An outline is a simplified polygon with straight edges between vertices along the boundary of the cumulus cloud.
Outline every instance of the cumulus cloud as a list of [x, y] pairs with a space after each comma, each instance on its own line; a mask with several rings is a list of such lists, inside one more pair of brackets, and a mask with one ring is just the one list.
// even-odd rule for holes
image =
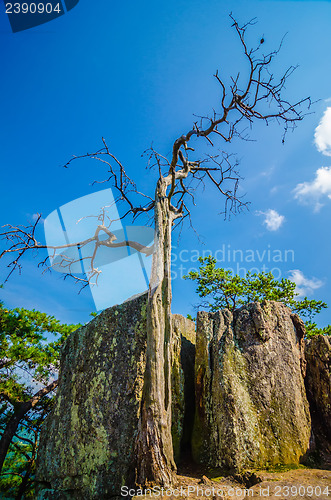
[[322, 117], [318, 126], [316, 127], [314, 136], [316, 148], [323, 154], [327, 156], [331, 156], [331, 107], [327, 107], [327, 108]]
[[324, 285], [323, 281], [314, 277], [310, 279], [305, 277], [302, 271], [296, 269], [289, 271], [289, 279], [296, 284], [296, 291], [299, 295], [298, 294], [298, 298], [300, 298], [311, 295], [314, 291], [318, 289]]
[[269, 231], [275, 231], [279, 229], [285, 220], [284, 216], [279, 214], [276, 210], [270, 209], [264, 212], [262, 211], [257, 212], [256, 215], [263, 215], [265, 218], [263, 222], [266, 226]]
[[[315, 173], [315, 177], [312, 181], [308, 181], [298, 184], [293, 191], [295, 199], [304, 204], [310, 204], [314, 205], [314, 211], [318, 212], [323, 205], [321, 198], [326, 197], [331, 199], [331, 167], [319, 167]], [[327, 156], [331, 156], [331, 106], [328, 106], [315, 130], [314, 139], [318, 151]]]
[[315, 205], [315, 211], [318, 211], [323, 205], [320, 201], [323, 196], [327, 196], [331, 200], [331, 167], [322, 167], [317, 170], [315, 174], [315, 178], [310, 182], [299, 183], [294, 190], [294, 197], [302, 203], [307, 204], [311, 204], [311, 203]]

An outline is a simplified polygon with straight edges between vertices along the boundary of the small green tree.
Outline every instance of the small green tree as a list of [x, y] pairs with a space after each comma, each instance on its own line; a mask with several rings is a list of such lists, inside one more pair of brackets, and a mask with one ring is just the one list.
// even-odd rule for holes
[[[0, 457], [1, 487], [6, 492], [6, 484], [17, 485], [16, 498], [22, 498], [22, 489], [28, 486], [30, 476], [33, 471], [37, 442], [37, 436], [43, 420], [50, 410], [55, 390], [58, 384], [57, 377], [57, 372], [61, 346], [68, 335], [80, 325], [68, 325], [62, 324], [52, 316], [34, 310], [30, 311], [22, 308], [8, 310], [0, 301]], [[56, 337], [52, 342], [47, 338], [50, 334]]]
[[313, 317], [320, 312], [323, 308], [327, 308], [327, 303], [320, 301], [310, 300], [306, 297], [301, 300], [297, 300], [296, 284], [288, 279], [283, 278], [279, 281], [275, 279], [271, 272], [267, 273], [250, 273], [249, 271], [243, 279], [238, 275], [233, 275], [231, 271], [216, 267], [217, 260], [211, 256], [203, 258], [199, 257], [200, 267], [199, 271], [192, 271], [183, 279], [189, 279], [197, 283], [196, 291], [200, 297], [204, 299], [201, 305], [212, 311], [226, 308], [232, 311], [243, 305], [253, 302], [262, 302], [266, 300], [272, 300], [282, 302], [301, 316], [306, 319], [307, 332], [307, 336], [318, 333], [330, 334], [331, 328], [330, 326], [322, 330], [317, 328], [315, 324], [311, 322]]

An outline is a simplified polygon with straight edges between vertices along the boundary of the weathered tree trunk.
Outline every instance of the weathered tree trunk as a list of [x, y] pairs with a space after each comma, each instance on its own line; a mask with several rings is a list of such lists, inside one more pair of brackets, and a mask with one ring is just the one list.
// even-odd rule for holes
[[1, 472], [10, 444], [14, 437], [16, 433], [21, 420], [22, 420], [26, 413], [33, 409], [40, 400], [54, 390], [58, 385], [58, 379], [47, 386], [39, 390], [29, 401], [23, 402], [19, 402], [15, 404], [11, 403], [14, 407], [14, 413], [10, 418], [3, 433], [1, 437], [0, 444], [0, 472]]
[[155, 218], [156, 236], [156, 249], [153, 257], [153, 261], [149, 300], [147, 312], [147, 346], [145, 380], [136, 448], [136, 483], [144, 486], [155, 484], [166, 487], [173, 485], [176, 480], [176, 466], [174, 461], [171, 431], [171, 368], [172, 346], [171, 297], [171, 282], [170, 277], [171, 255], [171, 233], [173, 217], [166, 194], [167, 184], [160, 178], [156, 192]]
[[30, 408], [29, 403], [21, 403], [15, 410], [13, 414], [9, 420], [3, 433], [0, 442], [0, 472], [1, 472], [8, 450], [11, 443], [16, 433], [21, 420]]
[[38, 444], [38, 440], [36, 437], [32, 451], [32, 455], [27, 467], [26, 471], [21, 483], [17, 494], [15, 500], [22, 500], [22, 499], [27, 488], [29, 483], [31, 474], [32, 468], [34, 464], [36, 456]]

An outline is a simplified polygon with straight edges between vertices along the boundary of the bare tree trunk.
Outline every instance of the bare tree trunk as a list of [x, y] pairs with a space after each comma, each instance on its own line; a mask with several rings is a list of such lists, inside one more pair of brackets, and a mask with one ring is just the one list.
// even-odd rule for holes
[[[19, 425], [25, 414], [35, 407], [38, 402], [45, 396], [54, 390], [58, 385], [58, 379], [47, 386], [39, 390], [29, 401], [25, 402], [20, 402], [15, 404], [11, 403], [14, 407], [14, 413], [10, 418], [2, 435], [0, 441], [0, 474], [3, 467], [4, 462], [10, 445], [17, 431]], [[9, 398], [7, 398], [10, 402]]]
[[1, 437], [0, 442], [0, 472], [1, 472], [8, 450], [11, 443], [16, 433], [21, 420], [24, 416], [30, 409], [29, 403], [21, 403], [14, 411], [13, 415], [11, 416]]
[[17, 494], [15, 500], [22, 500], [22, 499], [27, 488], [28, 487], [31, 474], [32, 468], [34, 464], [36, 456], [38, 443], [38, 438], [36, 437], [33, 448], [31, 458], [29, 462]]
[[171, 291], [170, 269], [171, 261], [171, 232], [173, 219], [166, 193], [167, 184], [161, 178], [157, 185], [155, 210], [156, 242], [157, 247], [153, 259], [153, 264], [147, 313], [147, 346], [145, 380], [136, 448], [136, 484], [146, 486], [155, 484], [166, 487], [173, 485], [176, 481], [176, 466], [174, 461], [171, 431], [171, 356], [172, 348]]

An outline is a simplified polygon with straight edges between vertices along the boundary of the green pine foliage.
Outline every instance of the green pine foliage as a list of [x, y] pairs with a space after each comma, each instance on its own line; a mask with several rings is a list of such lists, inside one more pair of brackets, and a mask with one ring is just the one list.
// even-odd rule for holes
[[34, 475], [35, 471], [35, 460], [38, 441], [38, 433], [36, 436], [37, 428], [35, 432], [28, 432], [26, 424], [22, 424], [17, 435], [13, 440], [6, 458], [0, 478], [0, 486], [1, 498], [10, 500], [17, 497], [23, 481], [26, 477], [26, 486], [24, 490], [24, 499], [35, 499]]
[[331, 325], [320, 330], [311, 319], [323, 309], [328, 307], [324, 301], [309, 300], [306, 296], [303, 300], [297, 300], [296, 284], [288, 279], [283, 278], [279, 281], [275, 279], [272, 273], [250, 273], [249, 271], [243, 279], [238, 275], [233, 275], [231, 271], [221, 268], [216, 267], [217, 261], [211, 256], [199, 257], [200, 267], [199, 271], [192, 271], [183, 279], [189, 279], [197, 283], [196, 292], [202, 300], [200, 305], [214, 312], [218, 310], [227, 308], [232, 311], [251, 302], [262, 302], [266, 300], [273, 300], [283, 303], [306, 320], [307, 333], [307, 337], [318, 334], [330, 335], [331, 331]]
[[306, 334], [307, 338], [310, 338], [315, 335], [331, 335], [331, 325], [329, 325], [323, 328], [318, 328], [316, 324], [317, 323], [310, 322], [306, 322], [305, 327], [306, 325]]
[[[10, 419], [21, 403], [29, 402], [36, 392], [57, 378], [61, 347], [69, 334], [80, 326], [62, 324], [52, 316], [34, 310], [30, 311], [22, 308], [8, 309], [0, 301], [0, 439]], [[12, 440], [0, 476], [0, 486], [1, 498], [19, 498], [20, 489], [24, 486], [24, 498], [33, 498], [33, 479], [36, 453], [40, 428], [44, 419], [51, 409], [54, 399], [54, 391], [42, 397], [35, 407], [24, 415]]]
[[[46, 384], [58, 366], [61, 346], [68, 335], [80, 325], [70, 325], [62, 324], [52, 316], [34, 310], [30, 311], [22, 308], [8, 309], [0, 302], [0, 393], [9, 397], [14, 401], [27, 401], [31, 396], [33, 391], [30, 384], [26, 384], [22, 379], [23, 374], [27, 374], [29, 379], [39, 383]], [[59, 337], [52, 342], [48, 342], [47, 335]]]

